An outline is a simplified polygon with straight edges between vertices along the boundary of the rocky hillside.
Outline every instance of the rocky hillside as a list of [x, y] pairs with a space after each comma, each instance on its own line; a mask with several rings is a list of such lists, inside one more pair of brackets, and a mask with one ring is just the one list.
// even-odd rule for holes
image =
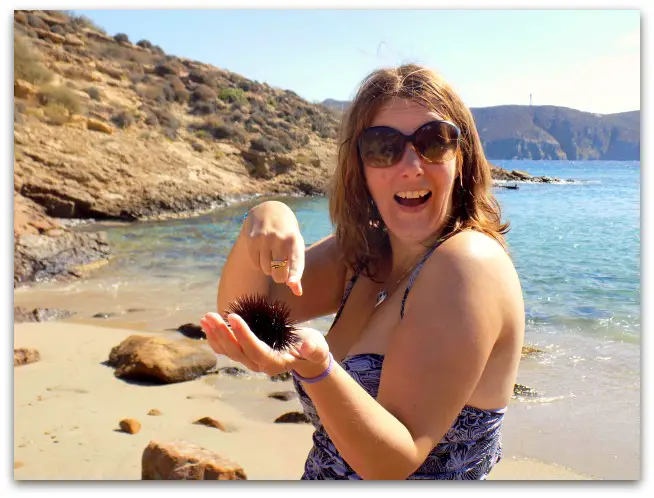
[[[474, 116], [487, 157], [497, 160], [512, 159], [555, 160], [640, 160], [640, 111], [601, 115], [555, 106], [532, 106], [507, 105], [471, 109]], [[339, 113], [346, 108], [349, 102], [327, 99], [322, 103]]]
[[[334, 163], [335, 140], [339, 119], [326, 107], [308, 103], [293, 92], [272, 87], [210, 65], [165, 54], [162, 49], [143, 39], [132, 43], [124, 33], [111, 36], [85, 18], [56, 11], [14, 11], [14, 232], [16, 247], [15, 283], [49, 275], [37, 260], [27, 264], [22, 256], [71, 259], [82, 241], [72, 239], [62, 248], [59, 241], [72, 237], [57, 219], [78, 218], [137, 220], [148, 217], [208, 209], [232, 199], [259, 193], [322, 193]], [[81, 265], [104, 254], [104, 246], [94, 239], [95, 253], [72, 258]]]

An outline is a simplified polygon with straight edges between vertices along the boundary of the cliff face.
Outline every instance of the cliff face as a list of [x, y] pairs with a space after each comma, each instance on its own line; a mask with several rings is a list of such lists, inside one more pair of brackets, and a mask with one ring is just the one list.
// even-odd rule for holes
[[498, 106], [494, 107], [472, 109], [487, 156], [493, 159], [529, 159], [598, 160], [640, 160], [640, 111], [605, 115], [594, 114], [556, 106]]
[[[471, 109], [488, 159], [574, 160], [640, 160], [640, 111], [636, 111], [605, 115], [600, 115], [557, 106], [527, 106], [509, 105]], [[337, 112], [342, 112], [350, 102], [327, 99], [322, 103]]]

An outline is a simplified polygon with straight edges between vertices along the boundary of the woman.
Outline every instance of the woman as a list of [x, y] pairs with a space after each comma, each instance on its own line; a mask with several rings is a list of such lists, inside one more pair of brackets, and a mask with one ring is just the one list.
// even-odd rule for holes
[[509, 225], [501, 223], [499, 209], [490, 192], [490, 171], [470, 112], [448, 84], [428, 69], [412, 64], [375, 71], [365, 80], [345, 117], [329, 211], [337, 232], [306, 249], [294, 214], [283, 202], [263, 202], [251, 210], [224, 267], [218, 290], [218, 310], [227, 310], [228, 303], [245, 294], [259, 293], [287, 303], [294, 320], [303, 321], [337, 312], [328, 335], [305, 327], [298, 332], [302, 340], [292, 352], [277, 353], [258, 340], [239, 316], [230, 314], [228, 327], [218, 313], [208, 313], [201, 322], [212, 349], [254, 370], [272, 375], [291, 370], [302, 405], [316, 429], [302, 479], [484, 479], [501, 456], [500, 426], [511, 395], [519, 364], [525, 321], [520, 283], [502, 238]]

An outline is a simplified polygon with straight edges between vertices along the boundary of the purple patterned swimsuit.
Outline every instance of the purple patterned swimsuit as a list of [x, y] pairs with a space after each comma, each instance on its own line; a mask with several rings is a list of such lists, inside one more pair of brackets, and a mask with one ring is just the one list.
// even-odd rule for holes
[[[459, 480], [475, 480], [484, 479], [502, 456], [501, 439], [500, 431], [506, 408], [493, 411], [483, 410], [466, 405], [441, 441], [429, 454], [424, 462], [408, 479]], [[320, 480], [361, 479], [341, 456], [323, 427], [312, 402], [300, 383], [294, 379], [294, 384], [304, 411], [315, 429], [312, 439], [314, 444], [307, 457], [302, 480]], [[339, 363], [373, 398], [377, 397], [384, 355], [365, 353], [347, 356]], [[406, 298], [418, 272], [430, 254], [436, 249], [437, 245], [430, 249], [413, 271], [402, 302], [401, 317], [403, 317]], [[348, 284], [339, 309], [332, 326], [336, 323], [358, 275], [356, 273]]]

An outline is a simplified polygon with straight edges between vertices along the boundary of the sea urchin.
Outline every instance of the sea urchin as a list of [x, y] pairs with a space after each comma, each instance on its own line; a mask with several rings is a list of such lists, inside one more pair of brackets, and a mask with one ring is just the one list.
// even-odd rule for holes
[[247, 323], [254, 335], [274, 350], [279, 351], [286, 351], [300, 340], [299, 336], [295, 333], [296, 329], [296, 323], [290, 319], [290, 311], [285, 303], [277, 300], [271, 301], [265, 295], [255, 294], [253, 295], [245, 295], [228, 304], [228, 313], [236, 313]]

